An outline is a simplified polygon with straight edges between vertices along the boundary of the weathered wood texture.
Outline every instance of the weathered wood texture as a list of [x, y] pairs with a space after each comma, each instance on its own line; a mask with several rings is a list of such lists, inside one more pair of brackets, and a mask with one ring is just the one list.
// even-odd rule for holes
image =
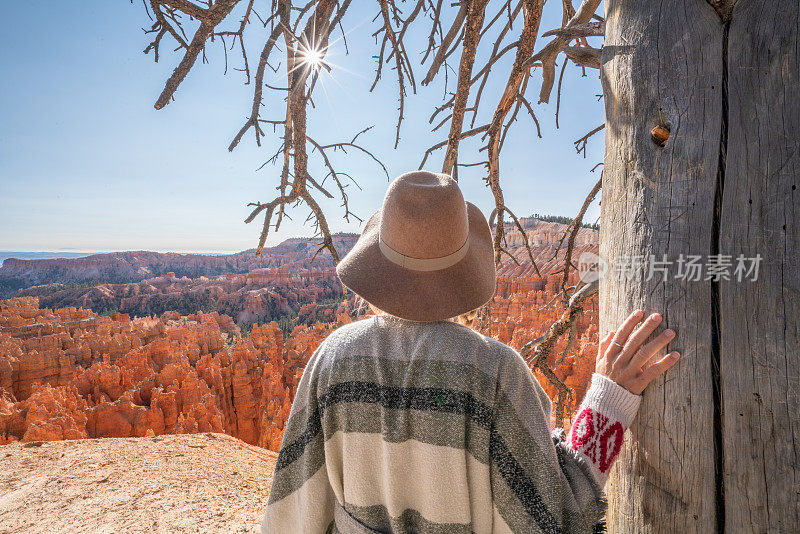
[[728, 532], [800, 532], [800, 314], [800, 2], [796, 0], [739, 0], [732, 14], [728, 50], [729, 134], [720, 230], [720, 251], [725, 254], [764, 257], [757, 280], [748, 282], [726, 281], [721, 282], [721, 376], [723, 409], [725, 518]]
[[[712, 233], [713, 207], [719, 155], [722, 109], [722, 52], [723, 30], [718, 15], [707, 3], [697, 0], [658, 2], [651, 0], [606, 0], [606, 31], [601, 70], [606, 108], [606, 145], [601, 212], [600, 254], [615, 267], [631, 261], [631, 256], [655, 254], [658, 259], [676, 260], [680, 254], [708, 254]], [[675, 265], [671, 266], [666, 282], [659, 273], [648, 281], [643, 268], [635, 269], [631, 279], [609, 272], [600, 284], [601, 337], [620, 323], [635, 308], [664, 313], [664, 327], [674, 328], [680, 335], [669, 347], [683, 353], [682, 361], [646, 389], [639, 415], [626, 436], [626, 443], [606, 488], [609, 498], [609, 532], [711, 533], [715, 527], [715, 477], [711, 359], [712, 297], [710, 283], [675, 279]], [[670, 135], [664, 147], [655, 144], [650, 131], [657, 125], [669, 126]]]
[[[665, 280], [659, 272], [649, 281], [634, 275], [621, 278], [611, 271], [600, 283], [601, 337], [635, 307], [664, 313], [666, 324], [680, 334], [670, 347], [684, 354], [679, 364], [649, 387], [608, 486], [610, 532], [800, 532], [800, 401], [800, 189], [800, 8], [797, 0], [741, 0], [722, 9], [727, 22], [704, 0], [607, 0], [605, 41], [601, 72], [606, 104], [606, 144], [600, 253], [616, 267], [637, 254], [675, 261], [682, 255], [701, 255], [705, 265], [713, 253], [732, 257], [731, 275], [738, 256], [762, 258], [758, 279], [706, 280], [705, 269], [699, 281], [676, 279], [677, 265], [671, 264]], [[663, 148], [652, 141], [651, 130], [661, 124], [671, 132]]]

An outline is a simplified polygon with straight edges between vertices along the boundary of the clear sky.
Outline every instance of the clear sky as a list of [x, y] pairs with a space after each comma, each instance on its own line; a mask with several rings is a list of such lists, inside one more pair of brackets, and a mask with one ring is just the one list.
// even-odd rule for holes
[[[142, 53], [150, 38], [141, 30], [151, 25], [140, 0], [86, 0], [79, 3], [41, 0], [37, 2], [15, 2], [3, 9], [7, 24], [0, 36], [0, 250], [59, 250], [90, 251], [128, 250], [233, 252], [256, 246], [262, 221], [244, 225], [248, 202], [270, 200], [275, 194], [281, 167], [269, 165], [257, 170], [280, 146], [279, 135], [272, 135], [258, 148], [249, 134], [232, 154], [226, 147], [247, 118], [252, 100], [252, 85], [245, 85], [237, 48], [230, 52], [227, 76], [220, 43], [208, 45], [209, 64], [197, 64], [167, 107], [157, 112], [152, 106], [181, 56], [165, 38], [159, 63]], [[391, 178], [418, 167], [425, 149], [447, 137], [447, 125], [432, 133], [427, 118], [443, 100], [443, 77], [407, 96], [400, 145], [393, 149], [398, 106], [396, 73], [386, 65], [376, 89], [370, 94], [378, 46], [371, 34], [378, 28], [377, 3], [358, 0], [343, 18], [350, 54], [339, 39], [327, 54], [334, 72], [323, 74], [314, 93], [315, 108], [309, 108], [308, 133], [322, 144], [348, 140], [366, 126], [376, 126], [358, 139], [387, 165]], [[507, 204], [519, 216], [541, 213], [574, 216], [600, 172], [589, 172], [603, 157], [603, 134], [590, 140], [586, 159], [574, 152], [573, 141], [604, 121], [597, 70], [582, 78], [579, 68], [569, 64], [564, 79], [559, 131], [554, 128], [555, 91], [549, 105], [536, 105], [542, 73], [535, 69], [527, 94], [542, 125], [543, 140], [536, 137], [531, 119], [522, 109], [507, 138], [501, 157], [501, 177]], [[358, 181], [363, 191], [350, 187], [351, 209], [364, 219], [380, 206], [388, 181], [378, 165], [356, 151], [336, 154], [335, 165]], [[482, 167], [464, 167], [458, 172], [464, 196], [489, 214], [493, 205]], [[513, 53], [494, 65], [475, 125], [487, 123], [504, 87]], [[288, 237], [309, 236], [314, 229], [305, 222], [309, 209], [301, 204], [266, 243], [270, 247]], [[428, 23], [406, 38], [418, 81], [424, 77], [428, 64], [419, 66], [427, 41]], [[338, 200], [321, 202], [333, 231], [360, 231], [359, 222], [345, 223]], [[459, 153], [462, 164], [486, 159], [478, 136], [463, 141]], [[283, 95], [266, 90], [262, 118], [283, 119]], [[251, 65], [256, 62], [267, 33], [258, 23], [247, 34]], [[542, 31], [560, 26], [560, 4], [547, 4]], [[325, 175], [320, 156], [310, 154], [310, 170], [317, 179]], [[440, 171], [444, 152], [440, 150], [427, 160], [426, 169]], [[268, 71], [267, 82], [275, 86], [286, 86], [282, 67], [275, 75]], [[493, 38], [478, 51], [478, 65], [486, 58]], [[600, 213], [596, 201], [585, 219], [593, 223]], [[456, 73], [450, 71], [448, 91], [455, 87]], [[447, 25], [456, 12], [449, 10]]]

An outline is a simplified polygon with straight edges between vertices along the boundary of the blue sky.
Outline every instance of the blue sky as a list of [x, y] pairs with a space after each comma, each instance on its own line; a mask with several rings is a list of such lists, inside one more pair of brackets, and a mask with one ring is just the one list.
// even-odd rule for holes
[[[258, 149], [252, 136], [247, 136], [231, 154], [226, 148], [247, 117], [252, 101], [252, 85], [244, 85], [244, 74], [230, 69], [226, 76], [220, 43], [209, 44], [207, 65], [198, 63], [176, 94], [176, 100], [158, 112], [152, 106], [181, 56], [165, 41], [158, 64], [142, 52], [150, 39], [141, 30], [151, 24], [139, 0], [96, 0], [73, 3], [53, 1], [15, 2], [3, 11], [9, 23], [0, 36], [0, 206], [0, 250], [70, 250], [238, 251], [256, 246], [261, 221], [245, 225], [249, 202], [273, 198], [281, 167], [269, 165], [257, 170], [279, 147], [278, 135], [269, 136]], [[426, 148], [445, 139], [447, 125], [432, 133], [427, 117], [442, 102], [443, 80], [408, 93], [399, 147], [393, 148], [398, 105], [396, 74], [386, 66], [375, 90], [370, 92], [378, 46], [371, 35], [377, 28], [377, 3], [358, 1], [343, 19], [350, 55], [339, 39], [327, 53], [334, 72], [323, 75], [314, 93], [315, 108], [309, 108], [308, 133], [321, 144], [347, 140], [364, 127], [376, 125], [358, 140], [386, 164], [391, 178], [418, 167]], [[542, 74], [536, 69], [527, 94], [541, 123], [543, 139], [537, 139], [532, 121], [522, 109], [503, 147], [500, 173], [508, 206], [520, 217], [535, 212], [574, 215], [599, 174], [588, 171], [603, 159], [603, 135], [597, 135], [589, 143], [586, 159], [576, 154], [572, 142], [603, 122], [600, 81], [595, 70], [583, 78], [579, 69], [570, 64], [564, 77], [560, 129], [554, 129], [555, 91], [549, 105], [535, 105]], [[380, 206], [388, 181], [378, 165], [355, 150], [335, 155], [337, 170], [351, 174], [364, 191], [350, 187], [351, 209], [364, 219]], [[488, 123], [509, 72], [512, 53], [494, 66], [475, 125]], [[489, 214], [493, 204], [480, 167], [466, 167], [458, 172], [464, 196]], [[288, 237], [309, 236], [314, 229], [305, 221], [309, 209], [301, 204], [266, 243], [270, 247]], [[406, 38], [418, 81], [424, 77], [428, 64], [419, 66], [430, 26], [424, 24]], [[360, 231], [359, 222], [345, 223], [338, 200], [321, 202], [333, 231]], [[479, 137], [461, 142], [460, 162], [475, 162], [486, 158]], [[284, 96], [265, 90], [264, 119], [282, 119]], [[267, 32], [257, 23], [246, 38], [252, 64], [257, 58]], [[547, 4], [542, 31], [560, 26], [560, 5]], [[310, 155], [310, 170], [317, 179], [325, 175], [320, 156]], [[444, 153], [441, 149], [430, 156], [425, 168], [439, 172]], [[285, 86], [283, 70], [266, 76], [270, 85]], [[241, 66], [237, 49], [229, 53], [230, 67]], [[593, 223], [600, 213], [596, 201], [586, 219]], [[492, 45], [488, 40], [478, 54], [479, 65]], [[453, 89], [457, 75], [451, 71], [448, 91]]]

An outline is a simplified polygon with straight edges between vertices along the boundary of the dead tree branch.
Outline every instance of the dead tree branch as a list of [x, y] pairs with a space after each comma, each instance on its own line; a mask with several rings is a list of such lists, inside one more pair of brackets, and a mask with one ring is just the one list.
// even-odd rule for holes
[[214, 29], [233, 9], [240, 0], [218, 0], [210, 9], [203, 9], [185, 0], [162, 0], [161, 2], [187, 14], [201, 21], [201, 23], [189, 45], [183, 59], [176, 68], [171, 76], [167, 81], [164, 89], [154, 105], [155, 109], [161, 109], [169, 103], [177, 89], [192, 68], [200, 52], [204, 50], [206, 41], [213, 33]]
[[577, 24], [549, 31], [542, 34], [542, 37], [555, 36], [567, 39], [574, 39], [583, 38], [591, 36], [604, 36], [604, 31], [605, 27], [603, 22], [589, 22], [582, 24]]
[[572, 296], [560, 318], [550, 326], [545, 334], [529, 342], [521, 348], [520, 353], [532, 369], [539, 369], [557, 389], [558, 393], [555, 411], [555, 418], [558, 423], [563, 421], [565, 412], [572, 398], [572, 392], [554, 373], [548, 361], [551, 352], [555, 346], [559, 337], [565, 333], [577, 319], [588, 300], [597, 294], [599, 281], [595, 280], [585, 285]]
[[[555, 59], [565, 46], [574, 38], [570, 36], [568, 32], [562, 31], [562, 35], [559, 35], [528, 60], [528, 65], [532, 65], [537, 62], [541, 62], [543, 78], [539, 101], [540, 103], [549, 101], [549, 96], [555, 80]], [[602, 0], [583, 0], [579, 8], [567, 23], [566, 28], [569, 28], [587, 23], [591, 20], [601, 1]]]
[[473, 0], [469, 4], [465, 30], [460, 68], [451, 122], [451, 128], [448, 137], [447, 148], [441, 172], [451, 174], [457, 161], [458, 147], [460, 141], [466, 104], [469, 94], [469, 89], [476, 52], [485, 15], [485, 11], [488, 0]]
[[563, 275], [561, 285], [561, 290], [566, 295], [568, 279], [569, 279], [570, 266], [572, 265], [572, 255], [575, 239], [580, 228], [581, 228], [584, 215], [589, 206], [594, 200], [601, 188], [602, 182], [602, 172], [601, 176], [585, 199], [583, 204], [578, 214], [571, 223], [572, 229], [569, 236], [567, 247], [565, 254]]
[[526, 61], [531, 54], [534, 48], [541, 18], [543, 4], [536, 0], [525, 0], [524, 13], [524, 25], [517, 49], [516, 57], [503, 94], [495, 110], [492, 121], [487, 132], [489, 139], [487, 146], [489, 163], [489, 174], [486, 179], [494, 197], [497, 212], [497, 222], [495, 229], [494, 247], [495, 251], [495, 262], [499, 264], [504, 233], [503, 215], [506, 210], [500, 183], [499, 154], [500, 133], [506, 115], [519, 95], [519, 88], [530, 69]]
[[567, 46], [562, 49], [566, 56], [578, 66], [599, 69], [601, 62], [601, 51], [598, 49], [586, 46]]
[[[434, 78], [442, 65], [445, 61], [447, 53], [452, 43], [465, 21], [470, 2], [461, 2], [459, 10], [452, 25], [441, 42], [427, 74], [421, 83], [423, 86], [429, 84]], [[429, 45], [429, 50], [431, 49], [432, 45]]]

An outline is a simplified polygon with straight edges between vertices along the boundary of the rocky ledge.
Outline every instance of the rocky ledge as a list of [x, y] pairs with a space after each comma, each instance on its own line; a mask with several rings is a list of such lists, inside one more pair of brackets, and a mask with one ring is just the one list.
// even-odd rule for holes
[[266, 506], [277, 454], [224, 434], [208, 433], [189, 435], [168, 435], [144, 438], [115, 438], [44, 442], [15, 443], [0, 448], [0, 533], [78, 532], [115, 533], [142, 532], [257, 532]]

